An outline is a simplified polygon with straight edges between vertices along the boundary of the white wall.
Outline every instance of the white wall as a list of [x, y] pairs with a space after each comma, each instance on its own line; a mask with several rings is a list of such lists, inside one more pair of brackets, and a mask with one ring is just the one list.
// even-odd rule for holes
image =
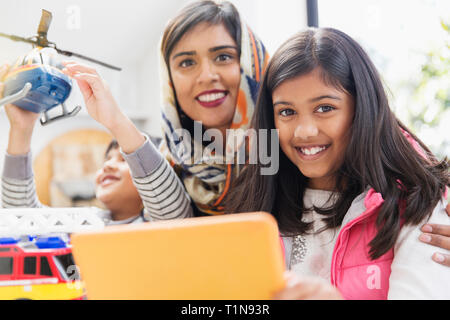
[[266, 47], [271, 56], [279, 46], [293, 34], [303, 29], [307, 26], [307, 21], [306, 0], [230, 0], [235, 4], [244, 20], [260, 38]]

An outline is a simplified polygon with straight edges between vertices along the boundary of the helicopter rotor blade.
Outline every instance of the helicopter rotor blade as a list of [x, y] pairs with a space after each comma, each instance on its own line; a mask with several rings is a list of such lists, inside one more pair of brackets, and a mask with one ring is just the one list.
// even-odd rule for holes
[[17, 36], [0, 33], [0, 37], [5, 37], [10, 39], [14, 41], [18, 41], [32, 44], [35, 47], [49, 47], [53, 48], [60, 54], [65, 55], [70, 57], [72, 56], [80, 58], [103, 66], [114, 70], [121, 71], [122, 69], [106, 63], [79, 54], [64, 50], [58, 49], [54, 43], [48, 41], [47, 36], [48, 31], [52, 20], [52, 13], [42, 8], [42, 13], [40, 22], [38, 28], [38, 35], [34, 37], [29, 38], [25, 38]]
[[[53, 43], [47, 42], [46, 47], [51, 47], [53, 48], [60, 54], [71, 57], [72, 56], [76, 57], [95, 63], [114, 70], [121, 71], [122, 69], [118, 67], [99, 61], [92, 58], [87, 57], [80, 54], [75, 53], [68, 51], [63, 50], [56, 48], [55, 44]], [[0, 32], [0, 37], [8, 38], [8, 39], [19, 42], [23, 42], [31, 44], [34, 46], [39, 46], [43, 45], [37, 40], [32, 39], [34, 38], [25, 38], [13, 35], [6, 34]]]
[[27, 38], [25, 38], [13, 35], [9, 35], [4, 33], [0, 33], [0, 37], [4, 37], [14, 41], [20, 42], [24, 42], [29, 43], [33, 45], [38, 45], [38, 42], [35, 40]]
[[96, 60], [92, 58], [87, 57], [83, 55], [55, 48], [58, 53], [71, 57], [72, 56], [76, 57], [95, 63], [114, 70], [121, 71], [122, 69], [118, 67]]
[[38, 35], [41, 36], [46, 37], [52, 20], [52, 13], [44, 9], [42, 9], [42, 13], [40, 22], [38, 28]]

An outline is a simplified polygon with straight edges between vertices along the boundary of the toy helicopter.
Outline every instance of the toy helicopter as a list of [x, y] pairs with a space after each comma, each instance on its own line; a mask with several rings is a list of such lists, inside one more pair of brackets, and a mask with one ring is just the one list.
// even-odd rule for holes
[[[43, 117], [40, 119], [41, 125], [46, 125], [57, 120], [74, 116], [82, 109], [79, 105], [69, 112], [64, 103], [69, 96], [72, 88], [72, 82], [70, 78], [61, 71], [63, 67], [58, 57], [58, 53], [67, 56], [75, 56], [115, 70], [120, 71], [120, 68], [105, 63], [85, 56], [68, 51], [61, 50], [57, 48], [55, 43], [48, 41], [47, 37], [47, 33], [51, 24], [52, 16], [51, 12], [43, 9], [37, 35], [30, 38], [26, 38], [0, 33], [0, 36], [8, 38], [14, 41], [26, 42], [32, 44], [33, 50], [27, 54], [19, 58], [9, 71], [3, 80], [5, 85], [4, 92], [4, 98], [0, 100], [0, 106], [12, 103], [21, 108], [27, 110], [37, 113], [43, 113]], [[51, 118], [48, 113], [48, 111], [60, 105], [62, 109], [62, 114]]]

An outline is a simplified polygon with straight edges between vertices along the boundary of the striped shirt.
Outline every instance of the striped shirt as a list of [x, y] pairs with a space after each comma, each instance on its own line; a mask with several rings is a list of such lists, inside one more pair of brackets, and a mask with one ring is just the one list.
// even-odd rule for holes
[[[129, 154], [121, 153], [129, 165], [134, 184], [143, 200], [144, 208], [143, 218], [133, 220], [132, 222], [152, 221], [170, 219], [184, 218], [193, 216], [190, 197], [173, 169], [147, 137], [145, 143], [133, 153]], [[38, 199], [35, 187], [31, 152], [25, 155], [14, 156], [6, 154], [5, 159], [2, 180], [2, 207], [7, 208], [16, 208], [20, 207], [37, 208], [44, 207]], [[112, 220], [110, 212], [98, 208], [94, 208], [107, 224], [117, 224], [121, 222]], [[129, 219], [122, 222], [129, 223]]]

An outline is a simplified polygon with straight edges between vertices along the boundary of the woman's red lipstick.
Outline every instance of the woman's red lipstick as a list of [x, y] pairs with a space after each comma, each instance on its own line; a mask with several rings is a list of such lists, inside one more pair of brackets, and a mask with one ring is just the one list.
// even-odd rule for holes
[[[208, 90], [210, 91], [205, 91], [199, 94], [196, 98], [199, 104], [206, 108], [212, 108], [220, 106], [226, 99], [228, 95], [228, 92], [223, 90]], [[199, 99], [201, 98], [202, 100]]]

